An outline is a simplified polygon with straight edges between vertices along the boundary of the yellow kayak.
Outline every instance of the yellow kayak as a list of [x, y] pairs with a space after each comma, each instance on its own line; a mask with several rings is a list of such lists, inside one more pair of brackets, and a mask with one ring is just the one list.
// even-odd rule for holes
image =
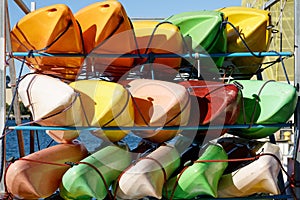
[[[139, 48], [141, 54], [157, 53], [158, 54], [183, 54], [183, 44], [182, 37], [180, 31], [178, 27], [172, 24], [168, 23], [160, 23], [156, 21], [134, 21], [133, 24], [134, 30], [136, 35]], [[167, 66], [174, 69], [178, 68], [181, 62], [181, 58], [156, 58], [153, 63], [159, 63]], [[141, 64], [147, 61], [147, 59], [139, 59], [137, 64]]]
[[[98, 126], [102, 127], [121, 126], [133, 126], [134, 120], [134, 113], [131, 96], [127, 90], [120, 84], [111, 82], [94, 80], [83, 80], [70, 83], [70, 86], [74, 88], [74, 90], [80, 93], [80, 98], [82, 105], [83, 112], [85, 116], [82, 117], [84, 126]], [[100, 138], [107, 137], [110, 141], [115, 142], [120, 140], [129, 132], [124, 130], [116, 130], [118, 131], [111, 130], [103, 131], [99, 130], [92, 133]]]
[[[85, 48], [88, 53], [99, 54], [123, 54], [135, 52], [136, 46], [131, 23], [123, 6], [117, 1], [104, 1], [92, 4], [83, 8], [76, 13], [74, 15], [81, 27], [85, 45]], [[86, 61], [89, 68], [91, 66], [95, 67], [95, 71], [99, 72], [113, 80], [117, 80], [132, 67], [135, 58], [110, 58], [88, 57]]]
[[[244, 39], [251, 51], [256, 52], [268, 51], [270, 43], [271, 37], [271, 17], [268, 11], [253, 8], [241, 7], [228, 7], [217, 10], [223, 13], [226, 19], [227, 17], [229, 22], [238, 30], [239, 34], [235, 31], [231, 25], [227, 24], [227, 52], [248, 52], [248, 50], [242, 41], [239, 35]], [[255, 57], [236, 57], [232, 58], [228, 58], [225, 60], [237, 67], [233, 74], [249, 74], [250, 78], [258, 69], [263, 60], [263, 57], [259, 58]]]
[[[70, 9], [66, 5], [60, 4], [53, 5], [41, 8], [24, 16], [13, 28], [11, 32], [12, 46], [12, 50], [16, 52], [28, 52], [32, 50], [50, 53], [84, 53], [83, 48], [83, 41], [81, 36], [80, 29]], [[32, 64], [36, 70], [46, 74], [53, 74], [65, 79], [74, 80], [83, 61], [83, 57], [31, 57], [26, 60]]]

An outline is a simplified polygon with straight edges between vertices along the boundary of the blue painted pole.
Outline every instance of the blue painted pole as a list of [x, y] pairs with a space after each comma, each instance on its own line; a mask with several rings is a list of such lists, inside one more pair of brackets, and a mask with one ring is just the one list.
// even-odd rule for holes
[[[87, 56], [92, 57], [115, 58], [120, 58], [118, 57], [127, 58], [148, 58], [149, 56], [153, 56], [157, 58], [174, 58], [179, 57], [186, 58], [190, 58], [190, 54], [139, 54], [141, 55], [135, 54], [96, 54], [92, 53], [87, 55], [83, 54], [61, 53], [49, 54], [51, 53], [37, 53], [33, 52], [29, 54], [29, 52], [14, 52], [10, 55], [17, 57], [31, 56], [40, 57], [83, 57]], [[275, 52], [271, 51], [273, 52], [253, 52], [253, 54], [249, 52], [244, 52], [226, 53], [204, 54], [203, 53], [199, 54], [198, 55], [203, 58], [208, 57], [250, 57], [257, 56], [261, 57], [270, 56], [291, 56], [294, 54], [291, 52]], [[195, 58], [197, 54], [191, 54], [192, 57]]]
[[246, 129], [251, 127], [252, 128], [260, 128], [281, 127], [290, 127], [293, 125], [290, 123], [279, 123], [277, 124], [252, 124], [254, 125], [246, 124], [224, 125], [214, 125], [208, 126], [210, 125], [196, 126], [168, 126], [164, 127], [158, 126], [153, 126], [149, 127], [147, 126], [143, 127], [131, 126], [126, 127], [122, 126], [118, 127], [85, 127], [81, 126], [73, 127], [66, 127], [44, 126], [15, 126], [9, 127], [9, 129], [14, 130], [43, 130], [41, 131], [48, 130], [64, 130], [62, 131], [71, 130], [81, 130], [92, 131], [101, 129], [102, 130], [134, 130], [138, 131], [153, 130], [158, 130], [156, 129], [163, 130], [197, 130], [216, 129], [214, 130], [223, 129]]

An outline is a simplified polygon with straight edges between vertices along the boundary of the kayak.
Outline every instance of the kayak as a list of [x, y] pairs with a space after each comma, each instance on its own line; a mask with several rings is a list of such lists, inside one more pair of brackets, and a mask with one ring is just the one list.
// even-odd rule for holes
[[131, 162], [131, 158], [129, 152], [116, 146], [106, 146], [84, 159], [80, 161], [78, 165], [76, 165], [71, 168], [64, 174], [62, 178], [62, 182], [60, 186], [60, 196], [65, 199], [89, 199], [93, 198], [100, 199], [104, 199], [107, 195], [107, 190], [114, 180], [116, 180], [120, 174], [125, 168], [129, 166]]
[[9, 165], [5, 177], [6, 187], [8, 192], [12, 194], [17, 198], [22, 199], [32, 199], [45, 198], [53, 194], [58, 188], [61, 182], [63, 175], [70, 167], [64, 163], [67, 162], [77, 162], [81, 160], [86, 157], [88, 153], [85, 147], [78, 141], [73, 141], [73, 144], [60, 144], [50, 147], [44, 149], [28, 155], [18, 160]]
[[[98, 80], [81, 80], [70, 83], [70, 85], [74, 90], [80, 94], [80, 100], [82, 104], [82, 120], [83, 126], [111, 127], [133, 126], [134, 122], [134, 110], [131, 97], [128, 91], [121, 85], [117, 83]], [[107, 139], [112, 142], [120, 141], [130, 131], [126, 130], [107, 130], [103, 131], [99, 129], [91, 132], [96, 136], [102, 138]]]
[[116, 81], [124, 74], [131, 69], [134, 63], [134, 58], [118, 58], [98, 57], [93, 55], [100, 54], [119, 54], [121, 55], [129, 53], [134, 53], [137, 48], [135, 43], [134, 36], [132, 29], [132, 25], [122, 4], [117, 1], [104, 1], [91, 4], [81, 9], [73, 15], [81, 26], [86, 50], [89, 54], [85, 60], [88, 72], [100, 73], [102, 77], [107, 77], [111, 80]]
[[218, 197], [222, 198], [239, 197], [244, 197], [259, 193], [264, 193], [276, 195], [281, 194], [277, 183], [278, 179], [277, 179], [280, 169], [280, 163], [276, 160], [276, 156], [280, 161], [281, 155], [279, 146], [268, 142], [264, 142], [244, 140], [244, 141], [239, 138], [221, 138], [218, 142], [222, 145], [228, 154], [228, 158], [242, 158], [253, 157], [258, 154], [271, 154], [274, 156], [268, 155], [262, 156], [249, 163], [250, 162], [238, 163], [241, 165], [237, 168], [232, 170], [228, 173], [224, 173], [219, 182], [218, 189]]
[[162, 199], [163, 186], [166, 181], [171, 175], [180, 165], [180, 156], [176, 148], [170, 145], [164, 144], [159, 147], [145, 157], [141, 157], [124, 171], [118, 181], [116, 191], [117, 197], [124, 199], [140, 199], [147, 196], [153, 197], [158, 199]]
[[[152, 54], [150, 53], [159, 54], [183, 54], [183, 43], [181, 34], [177, 26], [166, 22], [149, 21], [145, 21], [134, 21], [133, 26], [135, 33], [137, 42], [139, 49], [140, 54]], [[144, 62], [149, 62], [158, 63], [165, 66], [175, 70], [170, 70], [165, 73], [164, 71], [165, 75], [172, 74], [174, 79], [175, 75], [173, 72], [176, 73], [181, 63], [181, 57], [175, 58], [155, 58], [152, 62], [151, 58], [147, 59], [137, 59], [136, 64], [140, 65], [146, 63]], [[156, 71], [157, 66], [161, 65], [154, 65], [153, 70]]]
[[[269, 81], [253, 80], [237, 80], [236, 82], [240, 84], [244, 88], [241, 89], [243, 96], [243, 102], [244, 106], [242, 107], [236, 123], [239, 124], [261, 124], [266, 125], [271, 124], [286, 123], [290, 119], [293, 114], [296, 107], [297, 99], [297, 92], [295, 87], [286, 83], [282, 82]], [[230, 133], [240, 136], [240, 137], [256, 139], [265, 137], [269, 136], [274, 133], [280, 129], [280, 127], [266, 127], [254, 128], [250, 127], [243, 129], [231, 129]]]
[[[230, 125], [235, 123], [238, 117], [240, 112], [241, 100], [241, 94], [237, 86], [233, 84], [224, 84], [220, 82], [205, 81], [199, 80], [191, 80], [187, 81], [179, 82], [179, 84], [184, 86], [189, 92], [191, 96], [191, 110], [194, 112], [191, 112], [188, 126], [214, 125], [218, 126], [226, 125]], [[202, 143], [205, 136], [208, 141], [218, 137], [223, 134], [227, 131], [227, 129], [211, 130], [198, 130], [195, 138], [195, 143]], [[191, 135], [190, 131], [186, 131], [181, 134], [189, 134]]]
[[[74, 14], [75, 19], [77, 20], [81, 27], [84, 41], [85, 48], [88, 53], [92, 51], [96, 47], [104, 42], [114, 35], [117, 34], [128, 31], [131, 32], [132, 28], [131, 24], [125, 10], [122, 5], [122, 4], [117, 1], [104, 1], [91, 4], [81, 9]], [[126, 38], [129, 40], [123, 41], [122, 46], [125, 50], [131, 51], [135, 46], [132, 46], [131, 38]], [[114, 50], [119, 47], [110, 47]]]
[[[81, 54], [85, 53], [83, 49], [83, 40], [81, 34], [80, 28], [75, 19], [71, 10], [66, 5], [60, 4], [56, 4], [50, 6], [44, 7], [31, 12], [22, 18], [13, 28], [11, 32], [12, 48], [13, 52], [28, 52], [33, 51], [49, 53], [64, 53]], [[74, 80], [77, 76], [77, 74], [84, 60], [84, 57], [48, 57], [44, 56], [40, 57], [33, 57], [29, 55], [26, 59], [33, 66], [36, 71], [46, 74], [51, 74], [67, 80]]]
[[[225, 18], [228, 18], [228, 22], [229, 22], [238, 30], [236, 30], [229, 24], [227, 24], [227, 52], [247, 52], [249, 51], [242, 41], [239, 35], [243, 38], [250, 50], [254, 52], [263, 52], [268, 51], [271, 40], [271, 35], [272, 29], [270, 28], [271, 24], [271, 16], [269, 11], [254, 8], [242, 7], [228, 7], [217, 10], [223, 13]], [[260, 57], [260, 58], [252, 56], [253, 57], [240, 57], [226, 58], [226, 62], [229, 67], [233, 64], [234, 68], [233, 72], [233, 76], [248, 78], [251, 78], [253, 74], [257, 72], [264, 58], [265, 57]]]
[[205, 162], [205, 160], [227, 160], [227, 155], [221, 145], [216, 143], [210, 143], [198, 160], [191, 165], [185, 168], [178, 174], [168, 180], [164, 188], [167, 190], [167, 194], [166, 198], [173, 199], [191, 199], [197, 196], [202, 196], [217, 197], [218, 182], [227, 166], [227, 162]]
[[[50, 76], [39, 74], [28, 74], [23, 77], [19, 83], [18, 88], [18, 92], [19, 96], [25, 107], [28, 107], [31, 113], [34, 122], [44, 126], [81, 126], [83, 121], [81, 117], [82, 108], [81, 107], [79, 98], [77, 94], [72, 87], [58, 79]], [[58, 135], [59, 131], [47, 131], [52, 138], [59, 143], [63, 143], [72, 142], [72, 140], [78, 137], [79, 132], [75, 130], [76, 131], [67, 131], [62, 135]]]
[[[135, 80], [123, 82], [123, 83], [130, 93], [133, 99], [134, 113], [134, 121], [136, 126], [156, 126], [160, 127], [167, 126], [183, 126], [187, 125], [189, 119], [190, 111], [190, 100], [189, 95], [185, 88], [178, 84], [170, 82], [158, 80], [144, 79], [135, 79]], [[159, 128], [155, 130], [133, 131], [134, 134], [143, 138], [157, 143], [161, 143], [171, 139], [175, 136], [181, 131], [177, 130], [159, 130]]]
[[[216, 11], [196, 11], [194, 12], [185, 12], [174, 15], [165, 20], [168, 21], [179, 27], [180, 31], [184, 37], [191, 37], [191, 42], [192, 40], [191, 46], [193, 51], [197, 53], [203, 53], [204, 50], [208, 53], [225, 53], [227, 49], [226, 27], [223, 23], [225, 18], [223, 17], [223, 13]], [[212, 58], [217, 66], [218, 67], [222, 67], [223, 62], [225, 57], [220, 57], [218, 58]]]

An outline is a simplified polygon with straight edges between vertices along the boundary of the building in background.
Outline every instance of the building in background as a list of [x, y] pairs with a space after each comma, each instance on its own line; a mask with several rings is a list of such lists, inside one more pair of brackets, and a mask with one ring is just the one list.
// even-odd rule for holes
[[[294, 52], [294, 0], [242, 0], [242, 6], [262, 9], [269, 10], [271, 13], [272, 24], [274, 25], [274, 29], [271, 43], [269, 50], [271, 51], [284, 52]], [[285, 74], [281, 63], [278, 63], [263, 71], [263, 79], [267, 80], [286, 81]], [[294, 57], [290, 57], [283, 60], [286, 68], [289, 80], [292, 81], [294, 80]], [[275, 57], [266, 57], [264, 62], [268, 62], [278, 59]], [[264, 64], [263, 68], [269, 65]]]

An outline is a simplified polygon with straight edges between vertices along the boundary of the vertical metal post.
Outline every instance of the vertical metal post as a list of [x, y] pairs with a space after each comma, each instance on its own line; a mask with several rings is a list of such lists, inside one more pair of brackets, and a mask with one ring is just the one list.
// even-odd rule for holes
[[[15, 118], [15, 123], [18, 125], [22, 123], [21, 119], [21, 115], [20, 110], [16, 85], [17, 84], [16, 75], [15, 64], [13, 59], [9, 59], [8, 63], [9, 65], [9, 73], [11, 81], [11, 88], [12, 96], [16, 95], [13, 102], [11, 102], [13, 105], [14, 114]], [[12, 47], [10, 33], [10, 20], [8, 12], [8, 7], [6, 4], [6, 47], [8, 52], [10, 52], [12, 51]], [[22, 130], [18, 131], [17, 132], [17, 137], [18, 141], [19, 153], [20, 157], [26, 156], [25, 155], [25, 148], [23, 134]]]
[[[6, 29], [5, 22], [5, 21], [6, 0], [0, 0], [0, 137], [3, 135], [5, 126], [6, 106], [6, 65], [5, 63], [6, 57], [5, 53], [6, 55], [5, 30]], [[3, 180], [4, 176], [5, 159], [6, 153], [5, 142], [5, 138], [1, 140], [0, 141], [0, 193], [5, 193], [4, 181]]]
[[[294, 145], [295, 149], [294, 154], [294, 169], [295, 179], [296, 183], [299, 183], [300, 179], [300, 154], [299, 149], [300, 151], [299, 142], [299, 138], [300, 118], [300, 98], [299, 94], [300, 78], [300, 30], [300, 0], [294, 0], [294, 15], [295, 45], [295, 53], [294, 51], [295, 59], [295, 64], [294, 85], [296, 86], [298, 93], [298, 98], [297, 107], [295, 113], [295, 140]], [[296, 185], [295, 190], [295, 194], [296, 192], [297, 199], [300, 199], [300, 189], [299, 185]]]

